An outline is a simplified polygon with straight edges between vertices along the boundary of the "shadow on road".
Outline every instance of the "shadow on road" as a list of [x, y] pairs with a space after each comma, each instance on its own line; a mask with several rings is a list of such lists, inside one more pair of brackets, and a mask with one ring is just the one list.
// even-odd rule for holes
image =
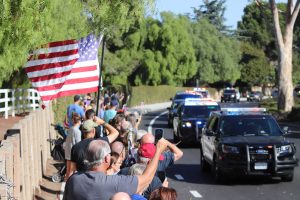
[[179, 174], [184, 177], [184, 182], [196, 184], [221, 185], [233, 186], [238, 185], [268, 185], [277, 184], [281, 182], [281, 178], [273, 178], [265, 176], [246, 176], [236, 175], [236, 176], [232, 174], [225, 176], [224, 180], [220, 182], [216, 182], [213, 177], [213, 175], [210, 171], [206, 172], [202, 172], [201, 169], [200, 164], [177, 164], [172, 168], [168, 169], [167, 174], [168, 177], [174, 180], [177, 180], [175, 176], [177, 174]]

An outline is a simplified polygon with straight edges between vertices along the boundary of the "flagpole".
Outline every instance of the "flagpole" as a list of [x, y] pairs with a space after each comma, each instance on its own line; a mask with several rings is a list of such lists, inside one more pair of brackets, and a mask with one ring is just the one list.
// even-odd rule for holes
[[99, 106], [100, 97], [101, 91], [100, 92], [102, 85], [102, 70], [103, 66], [104, 54], [105, 40], [105, 36], [103, 36], [102, 43], [102, 49], [101, 58], [99, 70], [99, 79], [98, 90], [96, 111], [96, 115], [98, 116]]

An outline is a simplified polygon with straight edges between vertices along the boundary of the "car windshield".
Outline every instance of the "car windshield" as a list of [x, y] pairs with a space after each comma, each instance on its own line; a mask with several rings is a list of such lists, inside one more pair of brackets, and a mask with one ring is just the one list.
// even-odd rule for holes
[[190, 98], [201, 98], [201, 96], [200, 95], [192, 94], [177, 94], [174, 99], [176, 100]]
[[172, 108], [173, 109], [177, 109], [178, 107], [183, 101], [177, 101], [173, 103]]
[[233, 90], [225, 90], [224, 93], [229, 94], [233, 94], [237, 91]]
[[282, 135], [282, 133], [277, 123], [272, 117], [268, 116], [224, 116], [220, 123], [220, 131], [222, 135], [227, 136], [278, 136]]
[[184, 116], [190, 118], [197, 117], [201, 117], [208, 118], [211, 112], [214, 111], [220, 110], [220, 107], [217, 105], [206, 106], [208, 105], [204, 106], [185, 106], [184, 110], [183, 111]]

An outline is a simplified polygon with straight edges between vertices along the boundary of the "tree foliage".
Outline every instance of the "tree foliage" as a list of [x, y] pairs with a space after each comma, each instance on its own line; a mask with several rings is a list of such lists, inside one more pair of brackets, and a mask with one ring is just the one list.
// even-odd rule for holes
[[29, 51], [45, 43], [52, 41], [76, 37], [87, 33], [87, 28], [86, 19], [82, 12], [83, 7], [78, 0], [69, 1], [51, 0], [52, 1], [32, 0], [16, 0], [12, 1], [4, 0], [0, 4], [0, 68], [1, 72], [0, 77], [0, 87], [3, 81], [10, 79], [13, 73], [20, 70], [20, 68], [26, 61]]
[[224, 25], [225, 21], [225, 19], [224, 14], [226, 9], [225, 6], [226, 0], [201, 0], [203, 1], [203, 5], [200, 5], [199, 8], [193, 8], [194, 18], [195, 21], [200, 21], [198, 20], [206, 19], [207, 20], [219, 30], [221, 31], [225, 31], [226, 30], [226, 26]]
[[261, 86], [268, 83], [273, 82], [274, 82], [275, 76], [275, 71], [273, 66], [271, 66], [263, 50], [258, 48], [252, 44], [250, 43], [242, 42], [241, 45], [242, 58], [240, 62], [242, 66], [241, 71], [241, 80], [246, 83], [250, 86]]
[[228, 82], [233, 83], [240, 77], [240, 69], [239, 62], [240, 58], [239, 43], [233, 38], [226, 36], [220, 32], [212, 25], [206, 20], [201, 20], [193, 24], [193, 32], [192, 36], [193, 40], [193, 45], [196, 52], [197, 68], [197, 75], [202, 83], [212, 83], [220, 81]]

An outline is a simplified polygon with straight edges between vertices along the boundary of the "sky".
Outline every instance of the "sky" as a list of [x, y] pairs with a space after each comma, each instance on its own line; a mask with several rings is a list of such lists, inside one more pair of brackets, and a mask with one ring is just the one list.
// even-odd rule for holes
[[[202, 4], [202, 0], [156, 0], [156, 6], [158, 13], [164, 11], [170, 11], [174, 13], [179, 14], [192, 13], [193, 10], [192, 7], [199, 7], [200, 4]], [[249, 4], [248, 0], [227, 0], [226, 3], [226, 7], [225, 16], [226, 20], [225, 25], [232, 27], [234, 30], [237, 26], [237, 22], [240, 21], [243, 14], [243, 10], [246, 5]]]

